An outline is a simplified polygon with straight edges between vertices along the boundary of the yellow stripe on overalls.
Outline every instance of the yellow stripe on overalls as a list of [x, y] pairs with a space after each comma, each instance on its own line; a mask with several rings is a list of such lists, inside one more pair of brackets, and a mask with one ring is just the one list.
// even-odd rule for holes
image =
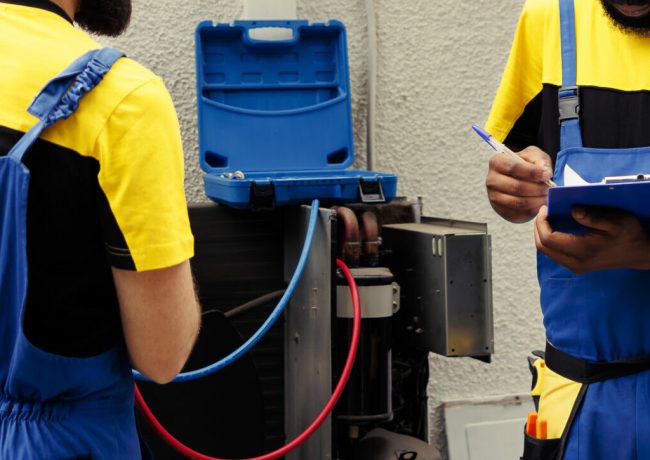
[[534, 397], [539, 397], [538, 420], [547, 420], [547, 433], [548, 439], [560, 438], [568, 420], [582, 385], [581, 383], [572, 381], [554, 372], [546, 366], [544, 359], [539, 358], [532, 363], [537, 373], [537, 383], [530, 393]]

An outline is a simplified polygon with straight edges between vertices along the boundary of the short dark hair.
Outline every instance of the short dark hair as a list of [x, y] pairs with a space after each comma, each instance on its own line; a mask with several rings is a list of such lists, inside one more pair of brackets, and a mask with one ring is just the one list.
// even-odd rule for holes
[[117, 36], [123, 33], [127, 28], [130, 21], [132, 9], [131, 0], [80, 0], [78, 10], [74, 18], [75, 22], [83, 29], [96, 34], [110, 36]]

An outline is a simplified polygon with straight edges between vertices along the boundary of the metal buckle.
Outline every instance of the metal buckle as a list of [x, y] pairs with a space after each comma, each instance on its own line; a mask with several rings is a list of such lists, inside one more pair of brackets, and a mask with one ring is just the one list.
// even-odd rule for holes
[[571, 119], [575, 119], [579, 118], [580, 107], [579, 92], [579, 88], [576, 86], [563, 86], [559, 88], [558, 93], [559, 123], [561, 124], [563, 120]]

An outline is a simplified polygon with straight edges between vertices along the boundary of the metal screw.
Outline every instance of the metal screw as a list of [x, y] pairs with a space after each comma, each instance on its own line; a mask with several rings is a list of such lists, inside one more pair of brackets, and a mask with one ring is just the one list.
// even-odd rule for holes
[[233, 172], [226, 172], [222, 174], [222, 177], [227, 178], [225, 179], [241, 180], [245, 179], [245, 174], [241, 171], [237, 171]]

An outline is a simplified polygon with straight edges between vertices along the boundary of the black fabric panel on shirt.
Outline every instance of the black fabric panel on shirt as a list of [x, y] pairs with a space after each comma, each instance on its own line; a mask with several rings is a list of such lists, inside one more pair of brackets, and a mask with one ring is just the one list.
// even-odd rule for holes
[[[30, 171], [27, 225], [28, 288], [24, 309], [23, 326], [26, 337], [36, 346], [47, 352], [71, 357], [90, 357], [106, 351], [122, 339], [118, 303], [110, 266], [104, 247], [102, 221], [99, 209], [107, 203], [100, 189], [97, 177], [100, 165], [96, 159], [82, 156], [73, 151], [42, 140], [37, 140], [22, 160]], [[0, 152], [4, 155], [23, 133], [0, 127]]]
[[511, 130], [505, 141], [506, 145], [517, 150], [521, 150], [531, 145], [538, 145], [538, 141], [540, 133], [540, 124], [542, 105], [542, 94], [541, 92], [527, 104], [524, 111]]
[[100, 188], [97, 199], [99, 204], [99, 215], [102, 225], [103, 232], [104, 250], [110, 263], [114, 267], [127, 270], [136, 270], [135, 264], [123, 234], [112, 211], [107, 198], [103, 191]]
[[581, 123], [583, 123], [584, 146], [598, 148], [630, 148], [650, 146], [650, 131], [648, 124], [650, 117], [650, 91], [642, 91], [628, 92], [617, 90], [592, 87], [585, 87], [580, 89], [582, 94], [581, 107]]
[[[650, 146], [650, 130], [647, 125], [650, 118], [650, 91], [623, 91], [612, 88], [588, 87], [580, 87], [580, 119], [584, 146], [594, 148], [630, 148]], [[545, 84], [541, 93], [529, 103], [509, 134], [505, 143], [521, 149], [528, 145], [536, 145], [549, 154], [554, 162], [560, 147], [560, 132], [558, 108], [558, 86]], [[535, 142], [525, 142], [536, 138]]]

